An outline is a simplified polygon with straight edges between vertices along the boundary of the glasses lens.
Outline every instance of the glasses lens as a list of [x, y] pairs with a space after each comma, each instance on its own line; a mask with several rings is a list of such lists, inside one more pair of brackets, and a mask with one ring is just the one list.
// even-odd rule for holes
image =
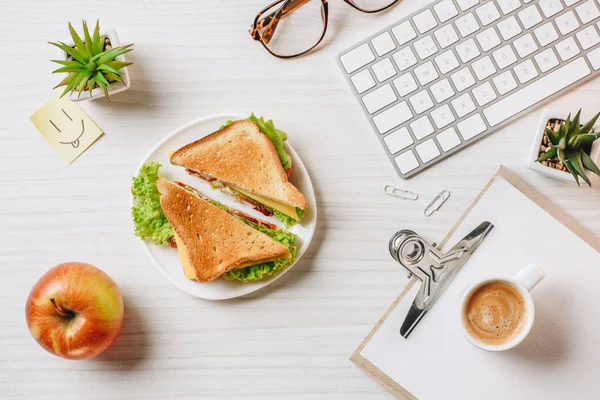
[[385, 8], [397, 2], [397, 0], [352, 0], [351, 2], [360, 9], [364, 11], [377, 11]]
[[[319, 0], [293, 0], [288, 2], [284, 1], [264, 12], [259, 19], [259, 24], [263, 28], [259, 32], [262, 42], [274, 53], [281, 56], [293, 56], [304, 52], [310, 49], [319, 42], [324, 30], [325, 25], [322, 14], [322, 2]], [[275, 15], [282, 9], [282, 16], [278, 21], [274, 19]], [[264, 21], [261, 25], [260, 21]]]

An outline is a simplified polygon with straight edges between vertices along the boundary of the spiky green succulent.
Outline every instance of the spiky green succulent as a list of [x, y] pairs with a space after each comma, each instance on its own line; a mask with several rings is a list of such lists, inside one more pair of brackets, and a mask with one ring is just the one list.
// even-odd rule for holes
[[591, 187], [591, 183], [584, 170], [588, 170], [600, 176], [600, 170], [589, 155], [590, 150], [593, 142], [600, 137], [600, 133], [593, 133], [592, 129], [598, 118], [600, 113], [596, 114], [591, 120], [582, 126], [580, 122], [581, 108], [571, 121], [571, 114], [561, 123], [559, 129], [555, 131], [546, 127], [545, 132], [549, 140], [552, 144], [551, 148], [541, 155], [536, 161], [541, 162], [556, 157], [565, 165], [568, 170], [574, 177], [579, 186], [579, 176]]
[[93, 34], [90, 35], [86, 21], [83, 21], [83, 40], [69, 22], [68, 27], [74, 43], [74, 48], [62, 42], [49, 42], [69, 55], [71, 59], [65, 60], [50, 60], [63, 66], [52, 73], [68, 73], [67, 77], [62, 80], [55, 88], [67, 86], [61, 96], [78, 91], [78, 97], [87, 89], [91, 96], [93, 88], [100, 87], [108, 100], [108, 86], [114, 82], [123, 82], [122, 78], [123, 74], [122, 68], [132, 64], [115, 59], [120, 56], [131, 51], [132, 44], [107, 49], [105, 45], [105, 36], [100, 35], [99, 21], [97, 21]]

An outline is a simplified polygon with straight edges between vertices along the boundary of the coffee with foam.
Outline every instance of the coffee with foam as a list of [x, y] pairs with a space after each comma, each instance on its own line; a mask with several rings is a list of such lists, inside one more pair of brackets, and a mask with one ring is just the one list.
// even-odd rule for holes
[[526, 303], [524, 298], [517, 287], [506, 281], [490, 281], [476, 288], [464, 304], [462, 314], [464, 325], [469, 335], [478, 342], [488, 345], [500, 346], [511, 341], [522, 329], [525, 324], [527, 316]]

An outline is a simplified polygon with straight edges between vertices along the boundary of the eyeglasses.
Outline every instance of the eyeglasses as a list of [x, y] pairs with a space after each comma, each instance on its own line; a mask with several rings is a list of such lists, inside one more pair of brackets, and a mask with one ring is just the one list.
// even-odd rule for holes
[[[327, 0], [280, 0], [272, 3], [258, 13], [250, 30], [251, 37], [255, 40], [260, 41], [267, 51], [278, 58], [292, 58], [304, 55], [314, 49], [322, 40], [326, 33], [328, 21], [328, 5]], [[361, 12], [372, 13], [382, 11], [396, 4], [400, 0], [343, 0], [348, 4]]]

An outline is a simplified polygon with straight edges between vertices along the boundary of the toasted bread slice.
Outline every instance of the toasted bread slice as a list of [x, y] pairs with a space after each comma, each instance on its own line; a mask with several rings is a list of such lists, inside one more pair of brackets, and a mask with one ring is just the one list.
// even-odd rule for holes
[[278, 259], [290, 259], [291, 255], [287, 247], [273, 240], [268, 236], [249, 226], [232, 215], [209, 203], [177, 184], [161, 177], [156, 184], [161, 195], [160, 202], [164, 213], [174, 230], [186, 277], [202, 282], [210, 281], [235, 268], [240, 268]]
[[308, 204], [302, 193], [288, 181], [287, 177], [273, 144], [267, 136], [260, 132], [258, 125], [254, 122], [247, 120], [239, 120], [203, 138], [189, 144], [173, 152], [169, 157], [172, 164], [184, 167], [192, 171], [218, 180], [231, 187], [289, 206], [304, 210], [308, 208]]

